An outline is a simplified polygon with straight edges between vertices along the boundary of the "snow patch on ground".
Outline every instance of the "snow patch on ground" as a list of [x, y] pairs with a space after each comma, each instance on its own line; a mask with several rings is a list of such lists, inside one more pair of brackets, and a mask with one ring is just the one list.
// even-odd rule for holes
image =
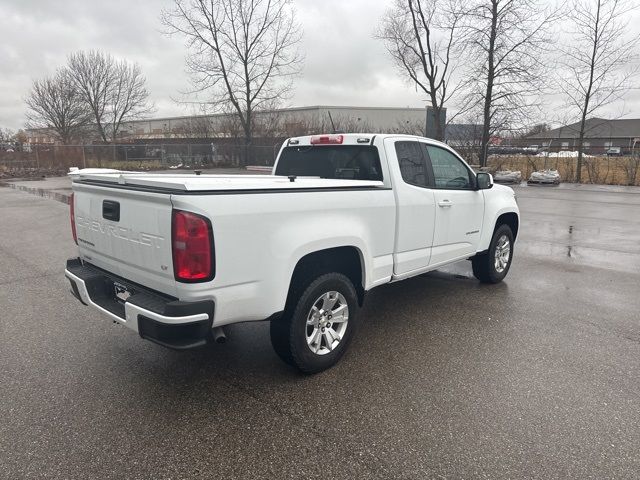
[[[559, 152], [542, 152], [536, 155], [538, 157], [561, 158], [578, 158], [578, 151], [561, 151]], [[583, 158], [589, 158], [594, 157], [590, 155], [583, 154]]]

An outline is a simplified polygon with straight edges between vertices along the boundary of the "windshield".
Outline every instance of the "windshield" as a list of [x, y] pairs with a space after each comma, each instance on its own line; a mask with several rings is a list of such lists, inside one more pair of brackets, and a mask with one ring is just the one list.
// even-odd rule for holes
[[321, 146], [308, 146], [286, 147], [282, 152], [274, 175], [291, 176], [313, 176], [332, 179], [383, 180], [377, 148], [372, 146], [364, 145], [340, 145], [330, 146], [325, 145]]

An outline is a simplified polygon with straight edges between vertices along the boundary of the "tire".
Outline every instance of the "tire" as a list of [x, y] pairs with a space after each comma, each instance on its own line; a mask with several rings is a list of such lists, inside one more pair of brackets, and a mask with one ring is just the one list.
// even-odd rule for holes
[[282, 317], [271, 322], [270, 331], [272, 345], [277, 355], [285, 362], [308, 374], [318, 373], [335, 365], [345, 353], [355, 332], [358, 306], [357, 293], [350, 279], [341, 273], [328, 273], [314, 279], [302, 290], [292, 291], [285, 312]]
[[[508, 225], [500, 225], [494, 232], [488, 251], [484, 254], [478, 255], [472, 258], [473, 275], [481, 282], [494, 284], [501, 282], [506, 276], [510, 268], [513, 256], [514, 248], [513, 233]], [[506, 238], [507, 243], [508, 253], [504, 250], [504, 242]], [[500, 255], [500, 249], [502, 252], [502, 256], [499, 260], [496, 255]]]

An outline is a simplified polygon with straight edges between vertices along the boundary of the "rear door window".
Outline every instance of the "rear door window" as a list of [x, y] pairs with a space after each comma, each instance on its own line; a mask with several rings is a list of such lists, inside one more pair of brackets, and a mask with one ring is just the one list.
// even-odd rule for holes
[[376, 147], [365, 145], [339, 145], [333, 146], [324, 145], [320, 146], [292, 146], [284, 148], [279, 159], [275, 174], [285, 176], [311, 176], [332, 179], [383, 180], [378, 151]]
[[413, 141], [396, 141], [395, 148], [402, 177], [405, 182], [412, 185], [423, 187], [430, 187], [430, 182], [429, 173], [426, 164], [425, 158], [419, 142]]

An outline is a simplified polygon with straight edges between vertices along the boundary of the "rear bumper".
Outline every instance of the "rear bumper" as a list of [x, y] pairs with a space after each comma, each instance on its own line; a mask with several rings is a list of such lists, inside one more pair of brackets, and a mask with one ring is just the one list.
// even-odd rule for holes
[[[187, 349], [204, 345], [210, 339], [215, 306], [212, 300], [184, 302], [148, 289], [102, 270], [78, 259], [69, 259], [64, 273], [71, 283], [71, 292], [81, 303], [93, 307], [108, 316], [114, 321], [124, 325], [139, 333], [141, 337], [170, 348], [179, 349]], [[116, 294], [116, 289], [123, 290], [129, 295], [127, 299], [119, 298]]]

